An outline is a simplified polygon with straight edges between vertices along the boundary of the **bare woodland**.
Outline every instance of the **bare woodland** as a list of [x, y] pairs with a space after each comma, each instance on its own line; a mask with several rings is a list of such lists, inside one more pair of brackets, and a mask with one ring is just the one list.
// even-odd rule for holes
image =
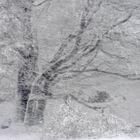
[[[11, 92], [15, 92], [14, 97], [16, 104], [16, 121], [30, 126], [31, 125], [44, 124], [44, 111], [47, 110], [47, 102], [61, 99], [64, 100], [65, 105], [68, 106], [72, 100], [85, 107], [94, 111], [99, 111], [102, 115], [107, 107], [96, 105], [99, 103], [103, 103], [110, 100], [110, 95], [104, 91], [98, 91], [96, 96], [87, 100], [70, 92], [66, 93], [56, 94], [52, 92], [55, 85], [62, 81], [67, 81], [75, 79], [82, 75], [92, 76], [92, 74], [101, 74], [119, 77], [129, 81], [139, 81], [140, 79], [140, 31], [140, 4], [139, 0], [70, 0], [72, 1], [57, 0], [1, 0], [0, 5], [0, 55], [0, 70], [1, 84], [6, 79], [10, 81], [12, 88], [8, 87]], [[126, 101], [126, 97], [122, 98]]]

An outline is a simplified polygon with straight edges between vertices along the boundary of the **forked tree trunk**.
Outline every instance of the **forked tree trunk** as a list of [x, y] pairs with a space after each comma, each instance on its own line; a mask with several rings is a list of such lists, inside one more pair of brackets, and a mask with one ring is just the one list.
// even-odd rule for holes
[[52, 79], [49, 79], [49, 77], [46, 77], [48, 78], [47, 80], [45, 76], [40, 76], [42, 77], [38, 77], [40, 78], [34, 82], [30, 96], [27, 104], [26, 113], [24, 121], [25, 124], [29, 125], [33, 125], [42, 124], [44, 121], [44, 112], [46, 104], [46, 98], [47, 96], [51, 96], [51, 94], [49, 92], [49, 86], [52, 81]]

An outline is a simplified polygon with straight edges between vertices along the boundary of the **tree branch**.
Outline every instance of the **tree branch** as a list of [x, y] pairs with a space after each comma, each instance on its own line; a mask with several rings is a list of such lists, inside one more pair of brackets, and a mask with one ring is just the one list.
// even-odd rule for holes
[[[96, 68], [94, 69], [88, 69], [84, 71], [81, 71], [84, 73], [85, 72], [93, 72], [104, 73], [105, 74], [117, 76], [123, 78], [130, 80], [140, 80], [140, 77], [139, 78], [138, 75], [140, 76], [140, 75], [140, 74], [123, 74], [117, 72], [113, 72], [104, 70], [101, 70]], [[76, 73], [82, 72], [77, 70], [73, 70], [75, 71], [70, 71]]]
[[128, 20], [129, 22], [129, 19], [133, 16], [133, 12], [138, 8], [140, 4], [136, 5], [128, 15], [123, 19], [112, 25], [109, 30], [106, 31], [103, 35], [103, 36], [106, 35], [112, 30], [118, 26], [127, 22]]
[[[65, 49], [68, 45], [68, 43], [72, 42], [75, 38], [76, 42], [75, 40], [75, 45], [73, 49], [70, 54], [67, 55], [63, 60], [63, 62], [67, 62], [68, 61], [74, 56], [82, 49], [84, 48], [80, 48], [81, 46], [80, 44], [81, 40], [81, 36], [85, 31], [91, 22], [93, 15], [94, 14], [96, 14], [98, 10], [99, 10], [102, 3], [102, 1], [100, 1], [98, 5], [97, 10], [96, 8], [93, 12], [92, 10], [94, 9], [91, 9], [93, 5], [92, 6], [88, 4], [88, 7], [85, 7], [84, 11], [82, 15], [80, 23], [80, 27], [79, 27], [80, 29], [76, 32], [78, 33], [71, 34], [67, 37], [61, 45], [61, 46], [58, 51], [54, 56], [53, 61], [52, 59], [51, 63], [54, 63], [60, 59]], [[90, 12], [92, 13], [90, 16]], [[60, 62], [62, 60], [61, 58]]]
[[51, 0], [43, 0], [43, 1], [37, 4], [33, 4], [34, 7], [37, 7], [42, 5]]
[[[63, 70], [66, 71], [75, 65], [82, 59], [85, 58], [97, 50], [99, 50], [103, 52], [105, 54], [111, 57], [115, 57], [120, 59], [124, 59], [126, 58], [113, 54], [112, 54], [100, 48], [100, 44], [102, 41], [103, 37], [109, 33], [109, 31], [122, 24], [126, 23], [132, 16], [133, 12], [138, 6], [134, 8], [133, 9], [128, 15], [127, 17], [121, 20], [114, 24], [104, 33], [103, 33], [101, 37], [98, 37], [95, 43], [95, 44], [91, 45], [93, 44], [83, 46], [79, 43], [81, 43], [81, 36], [87, 28], [90, 22], [87, 25], [87, 21], [91, 20], [92, 16], [89, 17], [89, 15], [90, 7], [88, 6], [89, 7], [85, 7], [85, 10], [82, 16], [81, 21], [80, 28], [77, 34], [75, 35], [73, 34], [69, 35], [67, 39], [62, 44], [60, 48], [56, 54], [53, 60], [51, 61], [52, 65], [50, 68], [50, 72], [52, 70], [61, 74], [62, 72], [63, 74]], [[62, 58], [62, 55], [65, 49], [72, 40], [75, 39], [75, 44], [71, 52], [64, 57], [64, 55]], [[102, 3], [102, 1], [101, 0], [98, 6], [98, 8], [92, 13], [96, 13], [99, 10]], [[123, 77], [128, 77], [125, 75], [118, 74], [116, 73], [112, 73], [113, 74], [119, 75]], [[95, 69], [94, 70], [94, 71], [99, 72], [99, 71], [99, 70]], [[111, 72], [104, 72], [107, 73], [111, 73]], [[71, 63], [69, 64], [67, 66], [67, 63]], [[80, 71], [80, 73], [82, 72], [84, 71]], [[86, 69], [85, 67], [84, 72]], [[101, 73], [102, 72], [104, 71], [100, 71]]]
[[121, 59], [125, 59], [125, 57], [114, 54], [110, 53], [109, 52], [104, 50], [101, 48], [99, 48], [100, 51], [105, 54], [109, 56], [109, 57]]

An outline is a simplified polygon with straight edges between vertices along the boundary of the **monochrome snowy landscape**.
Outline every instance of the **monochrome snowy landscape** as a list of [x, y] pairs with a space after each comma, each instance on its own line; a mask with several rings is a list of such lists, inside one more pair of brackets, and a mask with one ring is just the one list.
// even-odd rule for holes
[[0, 140], [57, 140], [62, 139], [79, 140], [86, 140], [97, 139], [101, 140], [114, 139], [123, 140], [140, 139], [140, 0], [0, 0]]

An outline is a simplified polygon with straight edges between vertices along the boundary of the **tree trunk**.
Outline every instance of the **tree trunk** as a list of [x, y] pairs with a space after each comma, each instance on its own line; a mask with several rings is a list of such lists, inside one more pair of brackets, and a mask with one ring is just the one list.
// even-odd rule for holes
[[[26, 115], [24, 121], [25, 124], [29, 125], [33, 125], [42, 124], [44, 121], [44, 112], [46, 104], [46, 98], [47, 96], [51, 96], [51, 94], [49, 92], [49, 88], [50, 84], [52, 81], [53, 80], [46, 79], [43, 75], [43, 73], [34, 83], [32, 87], [32, 90], [27, 104]], [[49, 77], [51, 77], [50, 75]]]
[[[27, 61], [27, 62], [23, 64], [18, 73], [18, 94], [17, 92], [18, 96], [17, 111], [17, 120], [23, 122], [24, 120], [27, 104], [29, 97], [29, 96], [31, 92], [31, 87], [34, 80], [36, 76], [37, 75], [33, 72], [36, 71], [36, 66], [35, 68], [36, 61], [34, 62], [31, 58], [31, 60], [29, 59], [24, 60]], [[31, 63], [32, 61], [32, 65]]]
[[37, 64], [38, 54], [38, 47], [36, 43], [35, 45], [34, 38], [34, 37], [32, 29], [32, 23], [31, 19], [32, 15], [32, 7], [33, 1], [31, 0], [14, 0], [15, 5], [19, 10], [21, 15], [19, 17], [22, 24], [22, 34], [24, 45], [25, 46], [21, 48], [17, 48], [17, 50], [22, 57], [23, 58], [23, 62], [21, 64], [20, 68], [18, 72], [18, 81], [17, 85], [18, 91], [18, 95], [17, 114], [17, 118], [18, 120], [23, 122], [24, 121], [27, 104], [29, 96], [30, 92], [31, 94], [31, 89], [33, 81], [34, 81], [36, 76], [36, 72], [38, 68]]
[[30, 91], [30, 87], [28, 87], [28, 88], [22, 85], [18, 85], [18, 94], [17, 109], [17, 121], [19, 122], [23, 122], [24, 120], [25, 113], [26, 111], [26, 107], [29, 95]]
[[28, 101], [28, 105], [27, 107], [26, 114], [25, 118], [24, 123], [28, 125], [35, 125], [42, 124], [44, 121], [44, 112], [46, 103], [46, 99], [45, 98], [43, 99], [32, 99]]

